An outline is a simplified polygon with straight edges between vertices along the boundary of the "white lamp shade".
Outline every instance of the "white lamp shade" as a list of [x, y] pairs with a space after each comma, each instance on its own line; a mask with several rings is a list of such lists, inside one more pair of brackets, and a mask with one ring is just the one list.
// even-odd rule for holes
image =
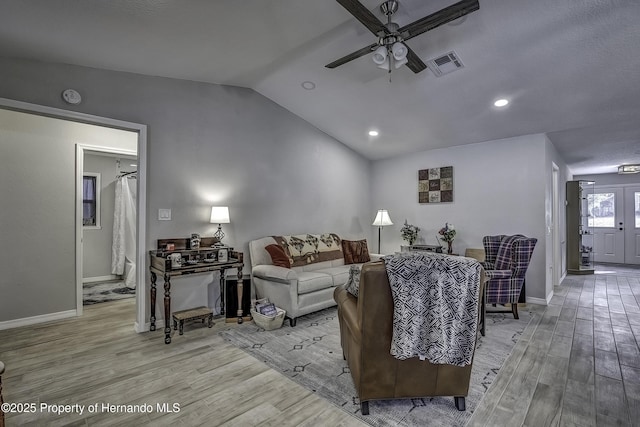
[[214, 205], [211, 209], [210, 223], [222, 224], [223, 223], [230, 223], [230, 220], [228, 207], [225, 206], [221, 207], [215, 207]]
[[383, 69], [388, 71], [390, 68], [390, 59], [388, 56], [381, 64], [377, 65], [378, 68]]
[[378, 210], [376, 217], [372, 225], [377, 226], [382, 226], [393, 225], [393, 223], [391, 220], [387, 210]]
[[372, 58], [373, 62], [379, 65], [384, 63], [386, 61], [387, 57], [387, 50], [385, 46], [379, 46], [374, 52], [372, 56]]
[[408, 61], [405, 56], [405, 58], [399, 59], [401, 60], [396, 60], [394, 61], [394, 65], [395, 69], [397, 69], [399, 68], [408, 62]]
[[406, 58], [408, 51], [407, 47], [402, 43], [401, 42], [397, 42], [392, 45], [392, 52], [393, 56], [396, 61], [400, 61]]

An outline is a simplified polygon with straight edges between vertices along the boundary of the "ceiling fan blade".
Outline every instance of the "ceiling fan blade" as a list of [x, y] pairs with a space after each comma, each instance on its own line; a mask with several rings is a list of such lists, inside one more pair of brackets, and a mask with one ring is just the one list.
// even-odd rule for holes
[[358, 50], [339, 59], [329, 64], [325, 65], [326, 68], [335, 68], [348, 62], [355, 59], [367, 54], [370, 53], [378, 47], [378, 43], [373, 43], [373, 44]]
[[412, 49], [407, 46], [408, 50], [407, 59], [407, 64], [405, 65], [415, 73], [419, 73], [428, 67], [426, 65]]
[[384, 24], [371, 12], [358, 1], [356, 0], [335, 0], [340, 4], [369, 30], [374, 34], [378, 36], [381, 31], [384, 33], [388, 33], [388, 31]]
[[432, 14], [418, 20], [402, 27], [398, 30], [402, 35], [404, 40], [410, 39], [427, 31], [431, 30], [456, 19], [475, 11], [479, 9], [479, 4], [478, 0], [463, 0]]

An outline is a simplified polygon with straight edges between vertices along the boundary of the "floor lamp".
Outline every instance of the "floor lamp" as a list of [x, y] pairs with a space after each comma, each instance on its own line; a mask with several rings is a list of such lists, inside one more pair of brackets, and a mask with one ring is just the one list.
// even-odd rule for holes
[[377, 214], [374, 221], [372, 225], [379, 227], [378, 240], [378, 253], [381, 253], [381, 231], [383, 227], [389, 225], [394, 225], [393, 224], [390, 218], [387, 210], [380, 209], [382, 210], [378, 210]]

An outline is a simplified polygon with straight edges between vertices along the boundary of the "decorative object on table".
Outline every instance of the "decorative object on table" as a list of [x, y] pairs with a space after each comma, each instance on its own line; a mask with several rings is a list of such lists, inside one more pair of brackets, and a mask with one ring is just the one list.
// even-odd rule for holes
[[211, 209], [210, 223], [218, 223], [218, 230], [214, 233], [214, 237], [218, 239], [220, 243], [225, 236], [222, 230], [221, 223], [230, 223], [230, 219], [228, 207], [224, 206], [219, 207], [213, 206]]
[[171, 268], [178, 268], [182, 267], [182, 257], [181, 253], [177, 252], [173, 253], [168, 256], [171, 261]]
[[201, 238], [199, 234], [195, 233], [191, 234], [190, 244], [190, 248], [193, 249], [198, 249], [200, 248]]
[[385, 208], [380, 210], [379, 209], [372, 225], [379, 227], [378, 240], [378, 253], [381, 253], [381, 231], [384, 226], [393, 225], [393, 223], [390, 218], [388, 211]]
[[417, 239], [420, 228], [416, 226], [409, 224], [405, 218], [404, 226], [401, 229], [401, 235], [403, 240], [408, 241], [409, 245], [413, 245]]
[[217, 256], [218, 262], [227, 262], [228, 260], [228, 250], [224, 248], [219, 250], [218, 249]]
[[453, 254], [452, 243], [456, 235], [456, 231], [453, 224], [445, 223], [445, 226], [439, 230], [438, 234], [443, 236], [439, 239], [447, 243], [448, 247], [447, 252], [449, 254]]
[[453, 166], [425, 169], [418, 171], [418, 193], [419, 203], [432, 203], [453, 202]]
[[[485, 286], [485, 304], [511, 304], [511, 311], [515, 319], [519, 318], [517, 308], [521, 295], [525, 296], [524, 288], [526, 272], [534, 249], [537, 242], [537, 238], [529, 238], [523, 235], [499, 235], [495, 236], [485, 236], [483, 240], [486, 256], [485, 262], [482, 263], [488, 280]], [[494, 313], [497, 311], [487, 311], [487, 313]], [[522, 302], [527, 302], [523, 298]]]

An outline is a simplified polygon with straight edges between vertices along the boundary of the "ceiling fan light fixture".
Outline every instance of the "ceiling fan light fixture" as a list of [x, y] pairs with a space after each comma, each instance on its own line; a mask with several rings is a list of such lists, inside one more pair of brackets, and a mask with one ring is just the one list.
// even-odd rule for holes
[[390, 69], [390, 59], [388, 56], [382, 63], [377, 65], [378, 68], [383, 69], [389, 71]]
[[392, 45], [392, 52], [393, 56], [396, 61], [400, 61], [407, 58], [408, 51], [407, 47], [401, 42], [397, 42]]
[[509, 101], [506, 99], [499, 99], [494, 102], [494, 106], [499, 107], [503, 107], [509, 104]]
[[407, 59], [406, 57], [399, 60], [395, 60], [394, 63], [394, 68], [397, 69], [398, 69], [409, 61]]
[[387, 62], [387, 50], [385, 46], [379, 46], [374, 52], [372, 56], [372, 58], [373, 62], [379, 65], [379, 66]]

